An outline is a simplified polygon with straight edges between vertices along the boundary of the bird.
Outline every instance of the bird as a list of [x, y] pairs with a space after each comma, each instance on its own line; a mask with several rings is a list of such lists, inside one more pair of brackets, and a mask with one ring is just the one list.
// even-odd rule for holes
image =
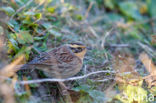
[[50, 77], [62, 79], [71, 77], [77, 74], [81, 69], [83, 65], [83, 60], [85, 55], [87, 51], [87, 47], [84, 44], [80, 43], [68, 43], [55, 48], [47, 52], [40, 53], [40, 55], [36, 57], [31, 61], [26, 64], [25, 64], [20, 67], [21, 71], [22, 69], [26, 69], [35, 68], [40, 70], [44, 72], [45, 72], [46, 76], [47, 74], [49, 78]]

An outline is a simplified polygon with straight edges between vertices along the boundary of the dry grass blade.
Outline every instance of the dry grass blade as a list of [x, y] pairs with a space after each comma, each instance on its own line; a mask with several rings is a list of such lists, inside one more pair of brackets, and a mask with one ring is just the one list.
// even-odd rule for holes
[[2, 77], [6, 77], [4, 78], [0, 78], [0, 85], [1, 83], [0, 88], [0, 92], [3, 97], [4, 101], [4, 103], [15, 103], [14, 94], [14, 88], [13, 90], [14, 81], [17, 81], [17, 79], [13, 79], [12, 84], [8, 84], [4, 82], [8, 77], [13, 76], [14, 76], [16, 71], [14, 69], [16, 66], [18, 64], [23, 60], [24, 56], [23, 55], [18, 58], [13, 62], [0, 70], [0, 76]]
[[147, 76], [149, 77], [145, 79], [148, 84], [149, 88], [153, 86], [156, 86], [156, 81], [155, 83], [156, 79], [156, 67], [152, 61], [148, 56], [146, 53], [142, 53], [139, 58], [140, 58], [140, 59], [146, 68], [147, 70], [150, 74], [150, 76]]
[[91, 10], [92, 7], [94, 3], [92, 1], [89, 5], [89, 6], [85, 15], [85, 18], [87, 18], [90, 10]]
[[18, 70], [14, 69], [24, 58], [24, 55], [21, 55], [20, 57], [13, 61], [13, 62], [2, 69], [0, 71], [0, 75], [5, 77], [9, 77], [14, 75], [17, 71]]
[[13, 87], [5, 83], [1, 83], [0, 81], [1, 86], [0, 84], [0, 92], [2, 96], [3, 94], [4, 99], [4, 103], [15, 103], [14, 94]]
[[106, 39], [111, 33], [113, 29], [112, 27], [109, 31], [107, 31], [105, 35], [103, 35], [105, 36], [101, 38], [101, 47], [104, 48], [106, 40]]
[[13, 14], [10, 18], [11, 21], [14, 17], [15, 15], [16, 17], [16, 13], [17, 14], [20, 12], [26, 7], [33, 2], [33, 0], [29, 0], [26, 4], [19, 8], [14, 14], [14, 15]]

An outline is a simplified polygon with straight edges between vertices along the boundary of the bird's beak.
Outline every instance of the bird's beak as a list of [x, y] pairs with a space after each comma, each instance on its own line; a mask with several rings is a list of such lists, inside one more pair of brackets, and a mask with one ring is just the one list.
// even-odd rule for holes
[[87, 47], [86, 46], [87, 50], [92, 50], [92, 47]]

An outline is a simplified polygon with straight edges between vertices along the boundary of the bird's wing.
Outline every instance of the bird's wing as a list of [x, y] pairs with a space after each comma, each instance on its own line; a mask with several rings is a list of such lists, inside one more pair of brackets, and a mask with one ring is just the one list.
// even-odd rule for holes
[[46, 52], [44, 52], [42, 53], [38, 56], [33, 59], [33, 60], [28, 63], [30, 65], [50, 65], [55, 64], [53, 62], [55, 61], [51, 61], [51, 56]]
[[57, 58], [58, 65], [57, 65], [60, 71], [62, 71], [61, 69], [64, 68], [63, 71], [64, 71], [65, 70], [70, 70], [70, 68], [72, 72], [72, 69], [77, 68], [79, 68], [76, 66], [80, 66], [77, 64], [82, 64], [82, 63], [81, 59], [74, 54], [71, 50], [68, 50], [70, 49], [66, 47], [62, 48], [64, 47], [60, 48], [63, 50], [58, 50], [58, 51], [55, 55]]
[[62, 63], [68, 63], [72, 62], [75, 57], [76, 59], [76, 56], [71, 52], [73, 51], [69, 50], [70, 49], [66, 46], [63, 46], [61, 47], [56, 50], [55, 49], [53, 53], [55, 58], [56, 58], [57, 62]]
[[48, 65], [50, 66], [58, 64], [63, 64], [63, 65], [67, 64], [71, 64], [75, 58], [77, 60], [78, 58], [70, 51], [68, 47], [64, 46], [60, 46], [62, 47], [56, 48], [48, 52], [41, 53], [40, 56], [39, 56], [35, 58], [27, 64], [32, 65]]
[[32, 65], [33, 65], [38, 67], [38, 69], [40, 69], [39, 66], [40, 67], [45, 68], [40, 70], [42, 70], [49, 74], [49, 76], [51, 76], [59, 78], [65, 78], [73, 75], [77, 73], [81, 67], [82, 66], [82, 62], [81, 59], [76, 56], [75, 55], [75, 54], [70, 51], [68, 47], [64, 46], [62, 48], [62, 46], [58, 48], [57, 48], [45, 53], [41, 53], [41, 55], [35, 58], [30, 62], [27, 64]]

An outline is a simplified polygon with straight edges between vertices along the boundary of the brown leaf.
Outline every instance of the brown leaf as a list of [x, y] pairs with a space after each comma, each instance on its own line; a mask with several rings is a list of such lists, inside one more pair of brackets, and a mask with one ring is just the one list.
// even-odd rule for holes
[[133, 57], [134, 56], [130, 56], [132, 55], [121, 53], [123, 54], [118, 53], [116, 54], [115, 55], [113, 68], [114, 66], [114, 68], [117, 72], [116, 77], [116, 82], [119, 84], [128, 84], [135, 85], [139, 85], [139, 82], [141, 78], [139, 74], [135, 71], [135, 64], [136, 66], [135, 61]]
[[[25, 86], [25, 89], [29, 96], [31, 95], [31, 93], [30, 86], [27, 84], [23, 85]], [[24, 75], [23, 80], [27, 81], [28, 80]]]
[[156, 35], [152, 35], [151, 38], [152, 36], [152, 44], [156, 44]]
[[4, 83], [0, 81], [0, 92], [4, 99], [4, 103], [15, 103], [14, 93], [13, 86], [11, 85], [6, 84], [8, 83]]
[[75, 91], [70, 89], [68, 89], [68, 91], [70, 95], [73, 102], [74, 103], [76, 103], [80, 98], [81, 93], [79, 91]]

